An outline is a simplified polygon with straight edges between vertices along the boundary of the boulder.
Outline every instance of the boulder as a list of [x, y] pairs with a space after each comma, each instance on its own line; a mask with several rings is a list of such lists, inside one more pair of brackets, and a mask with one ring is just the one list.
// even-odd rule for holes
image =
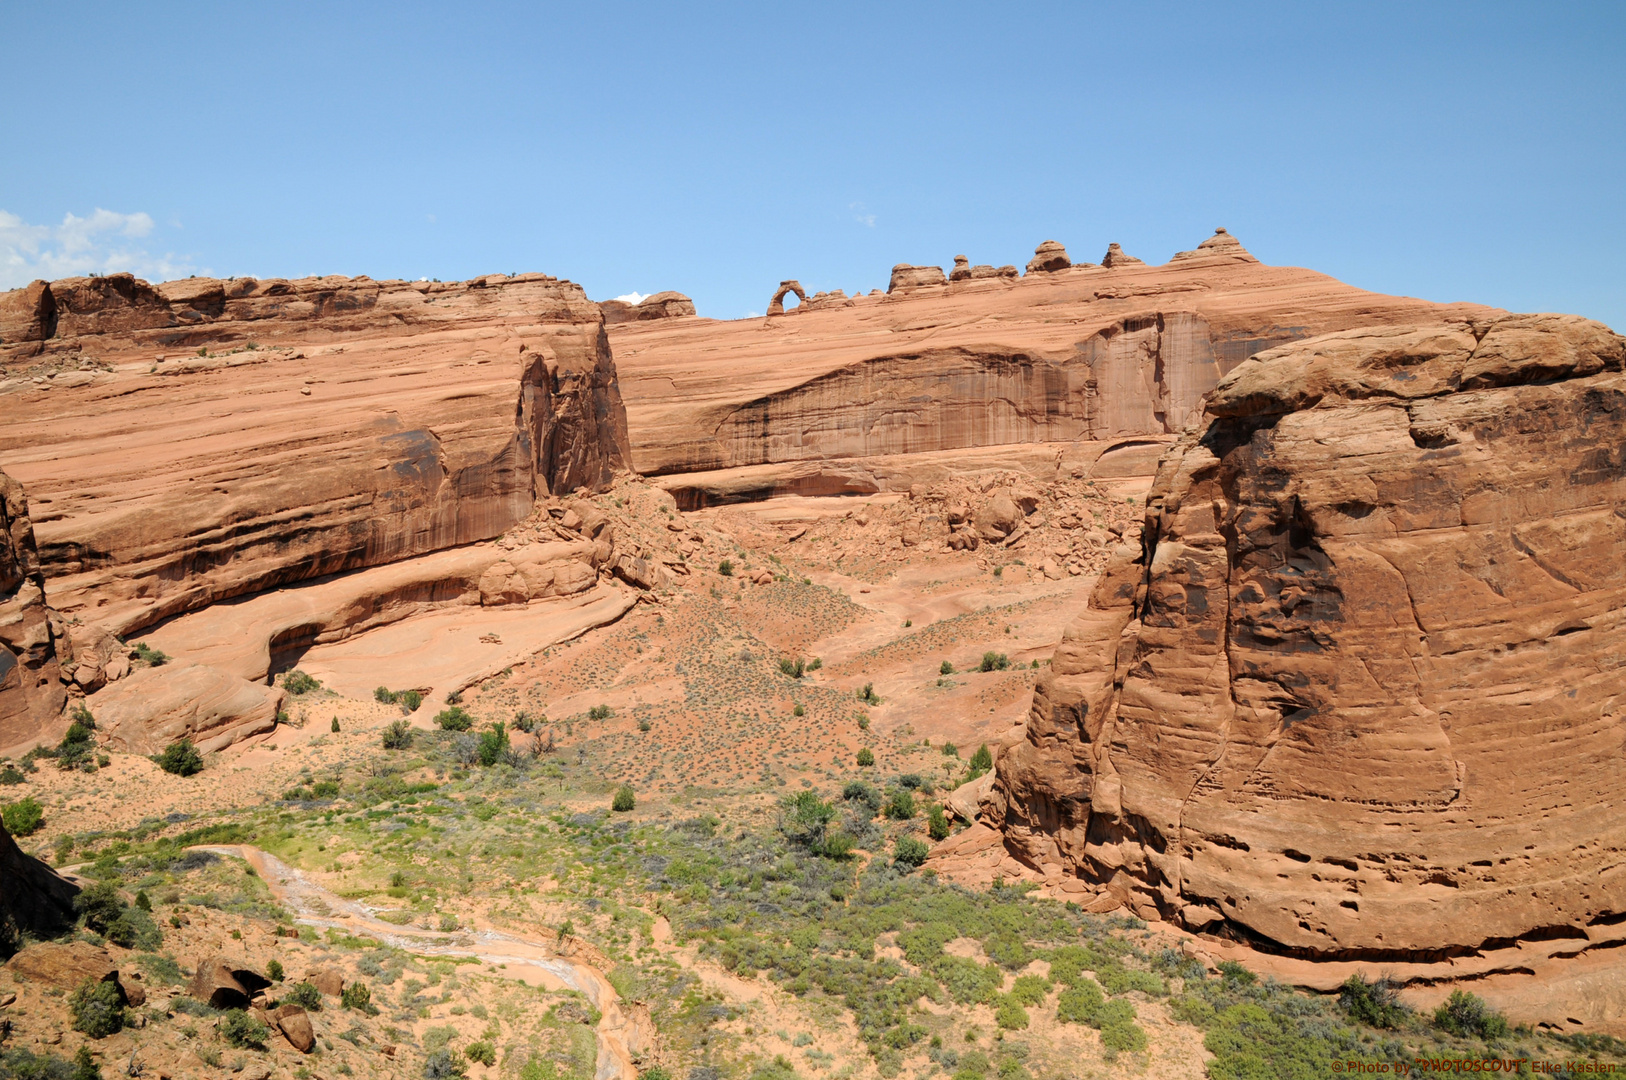
[[1027, 274], [1042, 273], [1051, 273], [1069, 268], [1072, 264], [1063, 245], [1055, 240], [1046, 240], [1037, 247], [1034, 255], [1027, 265], [1026, 270]]
[[970, 280], [971, 276], [971, 267], [968, 257], [962, 254], [954, 256], [954, 266], [948, 276], [950, 281]]
[[323, 994], [332, 997], [341, 997], [345, 985], [345, 981], [341, 973], [332, 968], [320, 968], [309, 973], [304, 980], [314, 986]]
[[199, 963], [188, 991], [188, 995], [217, 1009], [247, 1008], [253, 998], [272, 984], [269, 979], [222, 956], [217, 956]]
[[170, 663], [162, 666], [143, 668], [100, 691], [88, 701], [105, 744], [130, 753], [153, 755], [182, 738], [190, 739], [203, 753], [221, 750], [251, 736], [273, 730], [287, 696], [281, 688], [255, 683], [207, 665]]
[[40, 860], [24, 853], [0, 823], [0, 956], [11, 956], [26, 938], [49, 938], [64, 932], [75, 923], [73, 900], [80, 890]]
[[46, 603], [45, 578], [40, 565], [27, 499], [20, 483], [0, 471], [0, 747], [11, 747], [37, 736], [60, 715], [66, 700], [59, 659], [58, 622]]
[[974, 518], [974, 523], [977, 534], [984, 541], [998, 541], [1013, 533], [1024, 518], [1022, 510], [1007, 492], [1000, 491], [978, 508]]
[[1333, 333], [1256, 354], [1218, 383], [1196, 421], [1163, 459], [1147, 501], [1144, 538], [1119, 545], [1037, 686], [1024, 740], [1000, 758], [990, 819], [1020, 860], [1110, 888], [1134, 910], [1304, 957], [1430, 958], [1574, 939], [1580, 949], [1626, 940], [1626, 881], [1616, 853], [1626, 846], [1626, 787], [1605, 781], [1626, 737], [1626, 515], [1626, 340], [1591, 320], [1541, 314]]
[[45, 985], [68, 991], [75, 989], [87, 980], [114, 983], [126, 1005], [139, 1006], [146, 1002], [146, 991], [134, 980], [121, 977], [117, 964], [108, 950], [81, 941], [60, 944], [47, 942], [28, 946], [11, 957], [7, 966], [14, 974]]
[[1144, 261], [1126, 254], [1117, 242], [1109, 243], [1109, 249], [1104, 256], [1101, 265], [1108, 268], [1128, 266], [1141, 266], [1145, 265]]
[[946, 285], [948, 280], [940, 266], [918, 266], [899, 263], [892, 268], [888, 293], [921, 287]]
[[310, 1018], [304, 1009], [296, 1005], [282, 1005], [270, 1014], [277, 1027], [292, 1046], [301, 1053], [309, 1053], [315, 1045], [315, 1034]]

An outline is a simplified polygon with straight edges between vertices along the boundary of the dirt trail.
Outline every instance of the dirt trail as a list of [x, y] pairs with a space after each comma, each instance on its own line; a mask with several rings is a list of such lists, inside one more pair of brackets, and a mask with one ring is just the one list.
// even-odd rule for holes
[[542, 981], [562, 985], [584, 994], [602, 1016], [596, 1030], [598, 1052], [594, 1080], [638, 1080], [634, 1058], [653, 1048], [655, 1031], [646, 1011], [635, 1003], [629, 1010], [601, 971], [577, 958], [562, 956], [545, 942], [489, 930], [443, 933], [379, 921], [370, 908], [337, 896], [269, 853], [248, 845], [210, 845], [194, 849], [242, 858], [260, 875], [276, 898], [294, 911], [297, 921], [310, 925], [363, 932], [390, 945], [425, 955], [474, 957], [488, 963], [505, 965], [504, 975], [521, 978], [532, 972]]

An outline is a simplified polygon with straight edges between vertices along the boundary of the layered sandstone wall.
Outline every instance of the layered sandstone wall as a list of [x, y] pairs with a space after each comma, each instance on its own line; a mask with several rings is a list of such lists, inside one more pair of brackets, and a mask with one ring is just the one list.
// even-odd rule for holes
[[60, 680], [54, 613], [46, 606], [45, 582], [37, 556], [34, 532], [22, 486], [4, 472], [0, 472], [0, 746], [9, 746], [24, 739], [36, 729], [40, 719], [56, 717], [61, 711], [67, 694]]
[[174, 614], [275, 586], [491, 538], [528, 516], [538, 495], [605, 486], [629, 461], [626, 420], [600, 310], [572, 283], [537, 274], [449, 283], [333, 278], [275, 281], [195, 279], [154, 286], [123, 275], [42, 283], [0, 297], [0, 347], [9, 376], [0, 382], [0, 461], [28, 485], [36, 503], [36, 534], [54, 605], [68, 615], [127, 633]]
[[1435, 324], [1492, 311], [1475, 305], [1445, 305], [1368, 293], [1311, 271], [1262, 265], [1226, 232], [1160, 266], [1149, 266], [1110, 247], [1106, 266], [1070, 263], [1059, 243], [1043, 245], [1027, 277], [959, 273], [950, 281], [937, 267], [895, 267], [891, 295], [841, 296], [838, 303], [810, 303], [772, 318], [719, 321], [699, 318], [618, 324], [610, 330], [634, 436], [632, 464], [646, 476], [1048, 441], [1099, 440], [1178, 434], [1192, 417], [1202, 395], [1253, 352], [1318, 334], [1368, 325]]
[[1157, 472], [1141, 543], [1120, 550], [1036, 689], [1026, 740], [1000, 760], [992, 814], [1011, 851], [1052, 879], [1079, 876], [1140, 911], [1300, 955], [1379, 959], [1459, 955], [1535, 939], [1574, 953], [1618, 939], [1626, 909], [1626, 796], [1618, 784], [1626, 708], [1626, 341], [1598, 323], [1562, 316], [1507, 316], [1445, 325], [1341, 332], [1258, 354], [1227, 376]]

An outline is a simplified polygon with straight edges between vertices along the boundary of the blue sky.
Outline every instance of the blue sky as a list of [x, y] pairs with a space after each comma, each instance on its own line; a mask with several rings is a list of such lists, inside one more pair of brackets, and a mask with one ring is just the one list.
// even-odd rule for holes
[[1308, 266], [1376, 291], [1590, 315], [1626, 331], [1626, 4], [856, 4], [852, 5], [508, 4], [47, 5], [7, 1], [0, 38], [0, 287], [76, 271], [130, 269], [145, 276], [358, 274], [452, 280], [489, 272], [544, 271], [580, 281], [594, 298], [677, 288], [717, 318], [760, 312], [781, 277], [815, 289], [884, 287], [893, 263], [1024, 262], [1041, 239], [1060, 239], [1076, 258], [1098, 260], [1111, 240], [1151, 262], [1192, 246], [1224, 224], [1265, 262]]

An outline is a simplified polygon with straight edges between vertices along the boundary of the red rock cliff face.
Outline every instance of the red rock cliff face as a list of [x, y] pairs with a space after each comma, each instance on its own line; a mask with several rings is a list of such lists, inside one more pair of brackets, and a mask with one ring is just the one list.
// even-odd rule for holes
[[1256, 355], [1219, 383], [1200, 418], [1163, 460], [1148, 505], [1143, 541], [1112, 564], [1037, 688], [1026, 739], [999, 762], [994, 814], [1012, 851], [1050, 876], [1080, 875], [1142, 911], [1306, 956], [1384, 957], [1449, 955], [1529, 938], [1618, 936], [1626, 904], [1626, 793], [1619, 784], [1626, 704], [1626, 341], [1599, 324], [1569, 317], [1534, 316], [1333, 334]]
[[153, 286], [125, 275], [41, 283], [0, 296], [0, 355], [11, 376], [0, 383], [0, 461], [30, 487], [42, 564], [57, 609], [127, 632], [228, 597], [496, 536], [528, 515], [537, 495], [603, 486], [629, 462], [625, 414], [599, 309], [574, 283], [534, 274], [443, 284], [333, 278], [275, 281], [195, 279]]
[[65, 702], [66, 693], [60, 681], [52, 613], [45, 603], [44, 578], [39, 567], [33, 530], [22, 486], [0, 471], [0, 746], [9, 746], [31, 735], [39, 726], [39, 720], [58, 716]]

